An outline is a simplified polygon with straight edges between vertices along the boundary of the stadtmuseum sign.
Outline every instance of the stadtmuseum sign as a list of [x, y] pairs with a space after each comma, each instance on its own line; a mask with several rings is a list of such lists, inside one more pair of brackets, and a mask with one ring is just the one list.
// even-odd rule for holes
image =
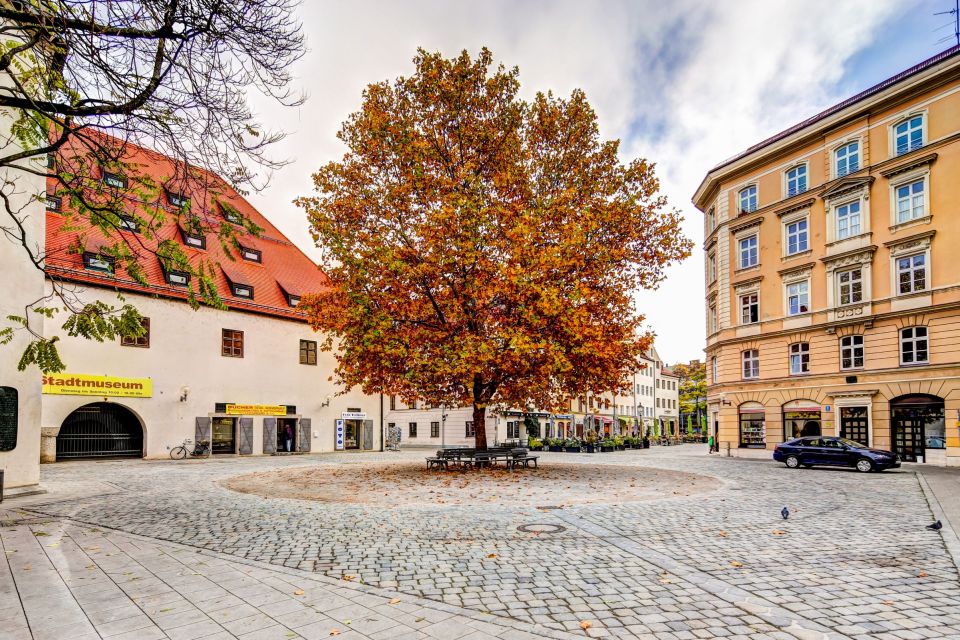
[[54, 395], [74, 395], [108, 397], [131, 397], [148, 398], [152, 397], [152, 380], [148, 378], [128, 378], [122, 377], [64, 373], [44, 375], [42, 379], [42, 393]]

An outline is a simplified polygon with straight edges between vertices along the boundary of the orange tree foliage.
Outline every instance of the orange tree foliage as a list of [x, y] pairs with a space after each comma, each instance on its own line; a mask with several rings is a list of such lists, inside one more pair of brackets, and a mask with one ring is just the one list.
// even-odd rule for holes
[[654, 288], [662, 279], [665, 265], [688, 256], [691, 243], [680, 234], [680, 216], [668, 208], [650, 163], [640, 158], [623, 165], [617, 157], [619, 142], [600, 140], [596, 115], [581, 90], [564, 99], [539, 93], [530, 103], [519, 98], [518, 69], [492, 68], [492, 54], [484, 48], [474, 60], [466, 51], [452, 60], [421, 50], [415, 58], [416, 74], [367, 87], [361, 109], [348, 118], [338, 135], [348, 150], [341, 161], [328, 163], [313, 176], [317, 195], [296, 200], [306, 210], [331, 288], [301, 301], [314, 328], [328, 334], [324, 347], [337, 352], [337, 378], [348, 386], [451, 406], [473, 406], [477, 448], [486, 448], [485, 413], [489, 405], [557, 407], [567, 398], [619, 388], [651, 341], [630, 296], [638, 287]]

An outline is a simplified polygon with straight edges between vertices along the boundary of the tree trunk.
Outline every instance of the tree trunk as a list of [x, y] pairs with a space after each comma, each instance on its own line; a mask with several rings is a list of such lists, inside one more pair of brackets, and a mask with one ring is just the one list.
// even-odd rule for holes
[[475, 430], [475, 448], [478, 450], [487, 450], [487, 440], [485, 428], [485, 422], [486, 406], [474, 403], [473, 408], [473, 419]]

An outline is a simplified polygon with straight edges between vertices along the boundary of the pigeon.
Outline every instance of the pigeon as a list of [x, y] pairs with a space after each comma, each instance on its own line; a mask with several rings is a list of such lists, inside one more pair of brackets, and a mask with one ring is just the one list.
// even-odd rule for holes
[[790, 514], [790, 512], [786, 506], [784, 506], [780, 513], [783, 519], [785, 520], [789, 518]]
[[926, 526], [926, 529], [934, 531], [938, 531], [942, 529], [943, 526], [941, 521], [939, 520], [938, 520], [933, 523], [929, 525]]

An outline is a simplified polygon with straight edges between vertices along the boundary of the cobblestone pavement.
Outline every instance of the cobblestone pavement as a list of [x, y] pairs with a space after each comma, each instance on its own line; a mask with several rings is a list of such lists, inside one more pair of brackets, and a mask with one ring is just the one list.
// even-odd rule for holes
[[[715, 493], [685, 498], [666, 491], [664, 500], [542, 509], [502, 505], [370, 507], [264, 498], [227, 491], [216, 482], [241, 473], [306, 464], [359, 464], [371, 460], [422, 457], [420, 452], [202, 461], [71, 463], [44, 467], [44, 481], [54, 492], [18, 502], [34, 514], [107, 528], [251, 561], [258, 567], [279, 565], [297, 576], [314, 576], [341, 590], [373, 588], [373, 595], [387, 591], [448, 606], [447, 614], [488, 616], [487, 621], [531, 629], [538, 635], [567, 632], [581, 635], [682, 640], [701, 638], [850, 638], [865, 639], [960, 638], [960, 578], [942, 535], [923, 529], [933, 518], [922, 479], [910, 469], [866, 476], [845, 470], [789, 470], [773, 463], [716, 458], [697, 445], [605, 454], [542, 454], [541, 463], [628, 464], [700, 473], [716, 477], [721, 486]], [[453, 622], [429, 637], [456, 639], [476, 629]], [[794, 514], [785, 522], [778, 513], [786, 504]], [[539, 534], [518, 530], [523, 525], [541, 525]], [[579, 624], [586, 619], [593, 623], [585, 632]], [[560, 487], [554, 505], [564, 504]]]

